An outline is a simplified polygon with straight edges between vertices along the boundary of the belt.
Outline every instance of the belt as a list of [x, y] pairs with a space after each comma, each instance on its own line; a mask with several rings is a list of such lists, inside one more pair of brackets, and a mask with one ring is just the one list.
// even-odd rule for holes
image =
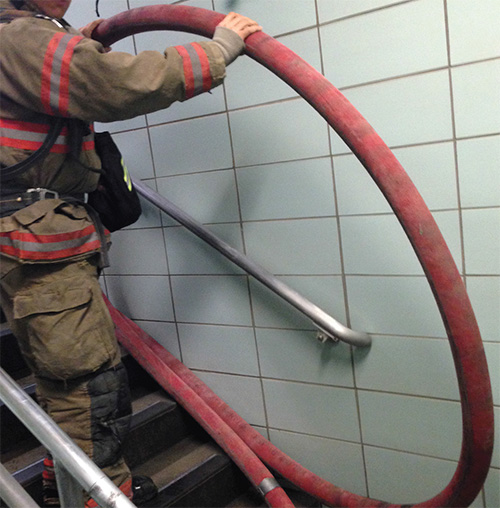
[[109, 261], [106, 243], [106, 232], [97, 212], [85, 202], [85, 193], [68, 195], [64, 195], [46, 188], [32, 188], [25, 191], [20, 191], [16, 193], [11, 192], [0, 196], [0, 217], [3, 217], [41, 200], [50, 199], [58, 199], [83, 205], [93, 222], [100, 240], [101, 247], [99, 267], [102, 268], [109, 266]]
[[84, 201], [84, 194], [62, 195], [55, 191], [44, 188], [31, 188], [23, 192], [11, 193], [0, 196], [0, 215], [4, 216], [31, 205], [41, 200], [50, 199], [61, 199], [71, 201]]

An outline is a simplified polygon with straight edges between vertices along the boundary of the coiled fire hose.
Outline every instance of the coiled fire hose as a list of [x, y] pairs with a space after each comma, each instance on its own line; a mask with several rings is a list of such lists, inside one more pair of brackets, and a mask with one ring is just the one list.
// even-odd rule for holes
[[[406, 233], [422, 266], [433, 293], [444, 323], [455, 364], [461, 399], [463, 432], [461, 455], [454, 475], [449, 484], [436, 496], [414, 506], [425, 507], [454, 507], [471, 505], [481, 489], [489, 469], [493, 448], [493, 401], [486, 359], [477, 323], [461, 277], [445, 242], [429, 210], [408, 176], [390, 150], [369, 124], [336, 88], [311, 66], [283, 45], [265, 33], [259, 31], [246, 39], [246, 54], [266, 67], [286, 82], [314, 107], [350, 148], [367, 170], [388, 201]], [[191, 32], [210, 38], [224, 15], [195, 7], [175, 5], [157, 5], [130, 10], [105, 20], [97, 27], [92, 36], [107, 46], [129, 35], [152, 30], [173, 30]], [[323, 480], [292, 461], [270, 443], [262, 444], [262, 436], [257, 440], [246, 428], [240, 434], [254, 452], [270, 467], [326, 504], [332, 506], [360, 507], [365, 506], [376, 507], [397, 506], [350, 493]], [[230, 426], [233, 419], [233, 412], [221, 407], [220, 415]], [[234, 424], [238, 432], [245, 426]], [[199, 387], [209, 400], [214, 400]]]

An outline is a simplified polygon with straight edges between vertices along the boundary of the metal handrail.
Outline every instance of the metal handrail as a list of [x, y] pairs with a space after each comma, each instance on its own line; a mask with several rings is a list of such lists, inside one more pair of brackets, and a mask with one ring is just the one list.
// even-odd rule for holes
[[355, 331], [341, 324], [320, 308], [281, 281], [276, 277], [222, 240], [193, 218], [174, 204], [139, 180], [133, 179], [133, 184], [140, 195], [166, 213], [217, 250], [231, 261], [243, 269], [311, 319], [313, 323], [321, 332], [320, 338], [323, 342], [329, 338], [336, 342], [340, 340], [354, 346], [363, 347], [370, 346], [372, 340], [370, 335], [364, 332]]
[[40, 508], [29, 495], [11, 475], [5, 467], [0, 463], [0, 480], [1, 492], [0, 496], [7, 505], [13, 507], [34, 508]]
[[[136, 506], [107, 477], [90, 459], [24, 391], [17, 384], [4, 370], [0, 368], [0, 398], [12, 412], [30, 431], [53, 456], [62, 507], [84, 507], [82, 489], [86, 491], [102, 508], [132, 508]], [[20, 494], [18, 489], [12, 490], [13, 484], [1, 474], [0, 481], [2, 488], [1, 495], [8, 504], [10, 498], [10, 506], [22, 506], [27, 508], [33, 506], [34, 502], [18, 504]]]

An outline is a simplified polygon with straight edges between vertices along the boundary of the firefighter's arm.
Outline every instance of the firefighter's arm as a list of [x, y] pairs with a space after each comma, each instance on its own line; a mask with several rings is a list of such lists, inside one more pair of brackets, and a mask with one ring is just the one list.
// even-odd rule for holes
[[[229, 13], [216, 29], [213, 40], [209, 42], [200, 42], [167, 48], [163, 55], [153, 51], [145, 51], [136, 56], [120, 53], [103, 54], [102, 46], [96, 46], [97, 54], [94, 50], [94, 58], [80, 58], [82, 66], [87, 67], [86, 73], [95, 77], [87, 87], [98, 84], [95, 88], [95, 102], [90, 108], [86, 97], [84, 101], [85, 111], [75, 111], [71, 114], [87, 120], [110, 121], [128, 118], [168, 107], [173, 101], [182, 101], [209, 90], [220, 84], [225, 76], [225, 66], [229, 65], [244, 49], [244, 39], [253, 33], [262, 29], [255, 21], [235, 13]], [[76, 64], [80, 51], [85, 55], [86, 46], [97, 43], [86, 40], [76, 46], [71, 77], [74, 82], [85, 81], [85, 75], [80, 73], [81, 68]], [[98, 24], [92, 23], [83, 28], [83, 33], [89, 36]], [[75, 103], [78, 103], [78, 94], [75, 94]]]

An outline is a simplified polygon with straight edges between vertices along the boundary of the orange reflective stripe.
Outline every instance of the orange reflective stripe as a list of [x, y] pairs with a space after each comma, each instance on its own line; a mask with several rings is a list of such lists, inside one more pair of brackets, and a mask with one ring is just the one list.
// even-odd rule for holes
[[183, 60], [183, 65], [185, 81], [185, 90], [186, 100], [194, 96], [194, 78], [191, 60], [188, 53], [186, 48], [183, 46], [176, 46], [176, 48]]
[[69, 84], [70, 66], [75, 46], [84, 38], [63, 32], [59, 32], [54, 35], [49, 43], [45, 54], [42, 71], [41, 90], [41, 98], [42, 104], [46, 113], [52, 115], [68, 116], [69, 96]]
[[[38, 150], [42, 145], [44, 141], [32, 141], [16, 139], [1, 136], [0, 139], [1, 146], [7, 146], [12, 148], [16, 148], [25, 150], [34, 151]], [[68, 146], [58, 145], [60, 144], [54, 144], [50, 151], [50, 152], [55, 153], [67, 153], [70, 151]]]
[[39, 235], [27, 232], [16, 231], [0, 233], [0, 252], [17, 258], [23, 260], [54, 260], [66, 258], [81, 254], [98, 250], [100, 247], [100, 240], [94, 225], [90, 225], [83, 229], [66, 233]]
[[212, 80], [210, 72], [210, 66], [208, 58], [201, 45], [197, 43], [193, 43], [181, 46], [176, 46], [175, 48], [183, 59], [183, 67], [185, 79], [185, 94], [187, 99], [206, 91], [210, 90], [212, 85]]
[[[46, 123], [38, 123], [4, 119], [0, 119], [0, 139], [1, 145], [20, 149], [34, 151], [41, 147], [50, 129], [50, 124]], [[70, 149], [68, 142], [68, 130], [65, 126], [50, 151], [54, 153], [68, 153]], [[95, 146], [93, 134], [93, 127], [91, 126], [91, 133], [83, 138], [82, 143], [82, 150], [87, 151], [94, 150]]]

